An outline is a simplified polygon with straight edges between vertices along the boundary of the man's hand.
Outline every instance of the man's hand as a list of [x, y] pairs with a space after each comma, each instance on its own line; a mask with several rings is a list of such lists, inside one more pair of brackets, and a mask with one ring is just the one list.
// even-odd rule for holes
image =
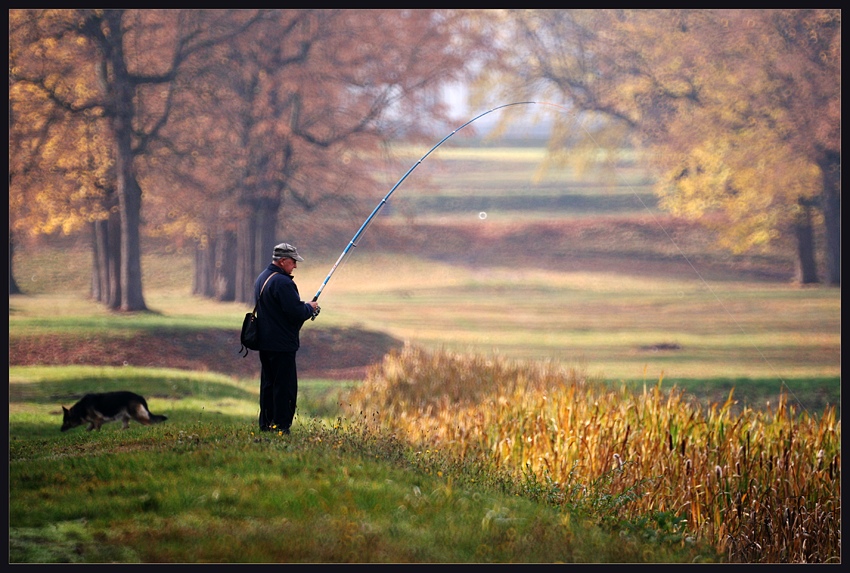
[[312, 315], [311, 320], [315, 320], [315, 319], [319, 314], [321, 309], [316, 301], [311, 301], [307, 303], [311, 308]]

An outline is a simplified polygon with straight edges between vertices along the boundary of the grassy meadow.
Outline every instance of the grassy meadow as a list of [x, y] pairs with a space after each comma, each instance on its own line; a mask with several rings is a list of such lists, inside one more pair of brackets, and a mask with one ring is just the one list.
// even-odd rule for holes
[[[401, 563], [718, 561], [721, 556], [704, 544], [674, 540], [659, 545], [654, 528], [641, 528], [638, 533], [607, 530], [587, 515], [570, 515], [540, 499], [534, 482], [517, 480], [495, 469], [485, 472], [433, 450], [413, 447], [355, 417], [319, 417], [323, 411], [338, 410], [339, 386], [310, 380], [302, 385], [298, 416], [291, 436], [254, 434], [256, 394], [254, 382], [180, 371], [77, 367], [47, 369], [35, 367], [11, 369], [10, 444], [10, 562], [235, 563]], [[169, 416], [168, 421], [152, 427], [107, 425], [99, 432], [57, 432], [61, 417], [57, 403], [69, 395], [129, 386], [147, 394], [152, 411]]]
[[[656, 211], [646, 176], [629, 161], [600, 175], [565, 167], [538, 173], [542, 152], [536, 148], [447, 148], [417, 171], [323, 291], [321, 316], [304, 328], [356, 327], [386, 332], [408, 344], [374, 367], [365, 380], [301, 380], [298, 416], [291, 436], [256, 436], [257, 380], [164, 368], [10, 365], [10, 562], [628, 562], [840, 562], [840, 289], [797, 286], [782, 278], [790, 263], [775, 251], [735, 259], [714, 248], [701, 232], [684, 230]], [[10, 297], [10, 337], [61, 334], [91, 341], [107, 332], [132, 342], [135, 333], [161, 328], [238, 330], [246, 306], [191, 297], [191, 253], [180, 249], [148, 249], [143, 262], [146, 301], [152, 313], [113, 314], [87, 300], [90, 263], [83, 240], [21, 247], [13, 265], [24, 295]], [[62, 410], [85, 392], [126, 388], [145, 394], [153, 412], [170, 417], [158, 426], [59, 433]], [[303, 297], [310, 298], [361, 221], [342, 231], [337, 247], [291, 238], [307, 260], [294, 273]], [[455, 232], [474, 231], [483, 244], [451, 240]], [[579, 231], [537, 236], [534, 227]], [[408, 232], [404, 249], [388, 239]], [[387, 172], [387, 190], [400, 174]]]

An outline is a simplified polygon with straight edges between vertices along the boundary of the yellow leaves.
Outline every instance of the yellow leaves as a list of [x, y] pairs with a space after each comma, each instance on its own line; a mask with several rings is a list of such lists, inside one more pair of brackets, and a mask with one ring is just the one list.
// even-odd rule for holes
[[[696, 220], [715, 212], [724, 216], [713, 224], [721, 233], [720, 243], [735, 252], [743, 252], [751, 248], [766, 245], [791, 227], [796, 216], [793, 208], [800, 198], [815, 197], [820, 191], [820, 175], [818, 167], [796, 154], [777, 132], [758, 122], [753, 122], [749, 127], [735, 131], [706, 132], [706, 138], [694, 146], [664, 172], [656, 188], [662, 207], [677, 215]], [[674, 149], [660, 153], [675, 154]]]
[[629, 78], [618, 85], [617, 90], [620, 99], [630, 101], [638, 99], [641, 95], [649, 93], [653, 90], [653, 85], [650, 79], [645, 76]]
[[10, 147], [14, 146], [18, 153], [10, 153], [10, 171], [14, 185], [10, 185], [10, 209], [14, 208], [17, 229], [34, 235], [59, 232], [70, 234], [83, 229], [87, 223], [106, 217], [105, 193], [110, 183], [111, 160], [106, 147], [97, 143], [97, 126], [87, 121], [71, 121], [59, 122], [40, 105], [43, 94], [19, 84], [10, 94], [15, 113], [15, 120], [10, 131]]
[[[840, 11], [776, 11], [652, 10], [618, 11], [530, 11], [534, 34], [528, 37], [521, 28], [508, 52], [516, 57], [518, 77], [554, 86], [557, 94], [591, 110], [601, 110], [632, 123], [643, 140], [653, 144], [662, 175], [657, 188], [662, 207], [692, 219], [713, 216], [726, 240], [737, 249], [766, 244], [793, 224], [793, 207], [799, 199], [818, 195], [821, 185], [814, 161], [817, 149], [838, 149], [840, 115]], [[530, 66], [523, 64], [523, 53], [536, 51], [541, 63]], [[832, 52], [836, 65], [829, 65]]]
[[95, 84], [89, 81], [85, 78], [79, 77], [74, 81], [72, 90], [77, 99], [81, 101], [85, 101], [93, 99], [99, 95], [99, 92]]

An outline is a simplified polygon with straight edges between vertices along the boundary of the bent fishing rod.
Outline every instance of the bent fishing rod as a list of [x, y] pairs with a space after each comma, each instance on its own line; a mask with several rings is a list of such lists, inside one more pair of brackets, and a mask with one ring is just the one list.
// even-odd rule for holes
[[[377, 205], [351, 239], [331, 269], [313, 298], [313, 302], [317, 302], [325, 287], [344, 258], [348, 255], [352, 248], [357, 246], [357, 242], [365, 230], [379, 211], [386, 203], [395, 190], [402, 184], [418, 165], [422, 163], [430, 154], [456, 133], [482, 117], [500, 109], [512, 106], [534, 104], [541, 102], [527, 101], [504, 104], [490, 109], [474, 117], [447, 135], [435, 145], [408, 169], [406, 173], [401, 177]], [[317, 309], [310, 320], [315, 320], [320, 310], [317, 305]]]
[[[416, 162], [408, 170], [389, 191], [374, 209], [355, 234], [335, 263], [319, 288], [312, 300], [316, 302], [335, 271], [357, 242], [360, 237], [376, 215], [396, 189], [403, 183], [416, 167], [420, 164], [434, 151], [457, 132], [482, 117], [503, 108], [520, 105], [539, 104], [555, 107], [565, 111], [570, 111], [563, 106], [548, 102], [523, 101], [500, 105], [484, 112], [474, 117], [447, 135], [435, 145]], [[714, 292], [686, 255], [679, 249], [685, 260], [706, 287], [714, 294]], [[652, 215], [647, 206], [634, 190], [635, 195], [647, 211]], [[318, 306], [313, 313], [311, 320], [315, 320], [321, 310]], [[731, 317], [732, 316], [716, 294], [715, 298]], [[665, 229], [661, 227], [664, 232], [678, 249], [678, 244], [671, 238]], [[790, 390], [784, 380], [782, 380], [783, 385]], [[796, 400], [802, 405], [799, 399]], [[733, 321], [737, 324], [733, 316]]]

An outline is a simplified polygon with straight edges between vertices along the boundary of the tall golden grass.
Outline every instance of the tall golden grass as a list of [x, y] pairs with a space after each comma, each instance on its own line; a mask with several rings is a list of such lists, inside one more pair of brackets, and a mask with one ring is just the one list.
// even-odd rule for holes
[[734, 415], [732, 393], [725, 403], [703, 408], [675, 388], [662, 391], [661, 382], [638, 393], [610, 387], [552, 363], [523, 364], [496, 357], [469, 356], [408, 346], [390, 354], [347, 399], [349, 406], [413, 440], [468, 459], [478, 458], [517, 475], [533, 474], [560, 488], [559, 501], [573, 507], [591, 490], [618, 502], [605, 506], [625, 520], [660, 512], [676, 515], [691, 537], [712, 543], [733, 562], [840, 562], [840, 424], [832, 407], [818, 416], [799, 411], [784, 397], [763, 411], [746, 408]]

